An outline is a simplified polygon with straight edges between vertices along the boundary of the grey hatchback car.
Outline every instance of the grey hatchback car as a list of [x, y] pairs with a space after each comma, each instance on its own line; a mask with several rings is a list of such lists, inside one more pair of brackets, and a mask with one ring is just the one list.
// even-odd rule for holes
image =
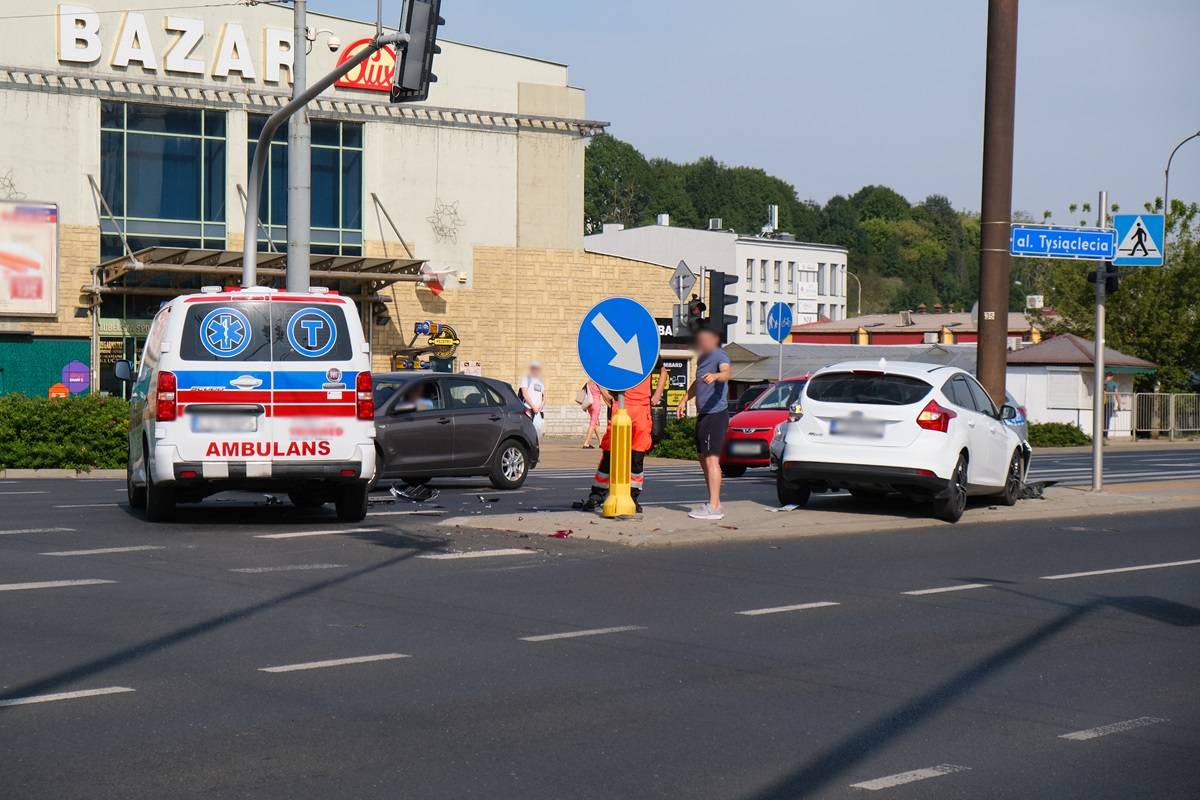
[[496, 489], [510, 490], [520, 487], [540, 459], [537, 432], [510, 384], [495, 379], [454, 374], [413, 371], [373, 374], [376, 431], [377, 469], [373, 485], [381, 479], [396, 478], [410, 485], [420, 485], [436, 477], [463, 476], [486, 476]]

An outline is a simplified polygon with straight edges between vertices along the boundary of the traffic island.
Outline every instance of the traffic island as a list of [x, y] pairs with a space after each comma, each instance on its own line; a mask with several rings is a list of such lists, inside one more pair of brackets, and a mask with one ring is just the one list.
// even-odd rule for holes
[[444, 526], [508, 531], [513, 534], [606, 542], [638, 547], [675, 546], [755, 539], [777, 539], [888, 531], [939, 526], [950, 530], [981, 523], [1113, 515], [1200, 507], [1200, 480], [1118, 485], [1103, 493], [1093, 493], [1081, 487], [1050, 487], [1043, 499], [1023, 500], [1011, 508], [989, 504], [986, 498], [972, 500], [961, 521], [953, 525], [930, 518], [927, 507], [898, 498], [869, 502], [844, 494], [814, 495], [806, 508], [786, 511], [744, 499], [724, 504], [725, 518], [719, 521], [698, 521], [687, 517], [688, 505], [647, 505], [643, 515], [626, 519], [605, 519], [593, 513], [569, 510], [450, 517], [439, 523]]

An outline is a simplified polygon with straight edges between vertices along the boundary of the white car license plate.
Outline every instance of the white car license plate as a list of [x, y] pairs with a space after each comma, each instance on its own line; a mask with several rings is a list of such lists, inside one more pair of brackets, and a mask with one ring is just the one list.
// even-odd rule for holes
[[729, 453], [732, 455], [745, 455], [750, 456], [762, 454], [762, 445], [758, 442], [732, 442], [729, 447]]
[[842, 435], [866, 438], [882, 438], [884, 434], [884, 425], [881, 421], [852, 418], [832, 421], [830, 427], [830, 435]]
[[200, 413], [191, 415], [193, 432], [200, 433], [253, 433], [257, 431], [257, 416], [248, 414], [206, 414]]

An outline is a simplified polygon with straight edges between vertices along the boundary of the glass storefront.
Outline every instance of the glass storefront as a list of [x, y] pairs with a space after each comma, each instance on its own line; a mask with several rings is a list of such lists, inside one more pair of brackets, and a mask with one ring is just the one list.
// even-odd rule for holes
[[[363, 130], [361, 124], [330, 120], [312, 119], [311, 180], [311, 253], [329, 255], [361, 255], [363, 242], [362, 197]], [[258, 218], [269, 233], [274, 250], [285, 251], [287, 244], [287, 125], [277, 131], [272, 139]], [[247, 167], [249, 171], [266, 116], [250, 114], [248, 128], [249, 141]], [[260, 245], [266, 247], [266, 238], [260, 238]]]

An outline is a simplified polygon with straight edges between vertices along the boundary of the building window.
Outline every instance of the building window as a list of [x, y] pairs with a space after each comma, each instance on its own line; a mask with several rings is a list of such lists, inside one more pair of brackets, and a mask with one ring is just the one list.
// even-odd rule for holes
[[744, 329], [747, 333], [753, 331], [753, 315], [754, 305], [753, 301], [747, 301], [746, 304], [744, 325]]
[[782, 265], [782, 261], [775, 261], [774, 265], [773, 280], [774, 290], [777, 294], [783, 290]]
[[796, 262], [789, 261], [787, 265], [787, 289], [789, 293], [795, 293], [796, 289]]
[[133, 251], [152, 246], [225, 249], [226, 114], [220, 111], [101, 101], [101, 193], [112, 212], [112, 218], [102, 209], [101, 234], [101, 258], [119, 257], [125, 250], [119, 233], [124, 232]]
[[827, 283], [826, 264], [822, 263], [818, 263], [817, 277], [818, 289], [818, 294], [823, 295], [828, 294], [827, 289]]
[[818, 304], [817, 309], [817, 315], [819, 319], [826, 317], [827, 311], [825, 304]]
[[769, 291], [768, 272], [769, 261], [763, 258], [760, 263], [760, 286], [759, 291], [765, 292]]
[[758, 332], [761, 334], [767, 334], [768, 305], [766, 301], [761, 301], [759, 304], [759, 321]]
[[[362, 202], [363, 134], [362, 124], [315, 119], [311, 123], [312, 145], [311, 252], [315, 254], [342, 255], [361, 255], [363, 244]], [[287, 126], [282, 126], [273, 137], [260, 202], [260, 246], [266, 246], [264, 227], [275, 249], [282, 252], [287, 246]], [[261, 115], [250, 115], [248, 122], [249, 143], [247, 164], [252, 165], [258, 137], [267, 118]]]
[[754, 259], [751, 258], [746, 260], [746, 272], [745, 276], [746, 280], [746, 287], [747, 291], [753, 291], [754, 277], [754, 269], [755, 263]]

